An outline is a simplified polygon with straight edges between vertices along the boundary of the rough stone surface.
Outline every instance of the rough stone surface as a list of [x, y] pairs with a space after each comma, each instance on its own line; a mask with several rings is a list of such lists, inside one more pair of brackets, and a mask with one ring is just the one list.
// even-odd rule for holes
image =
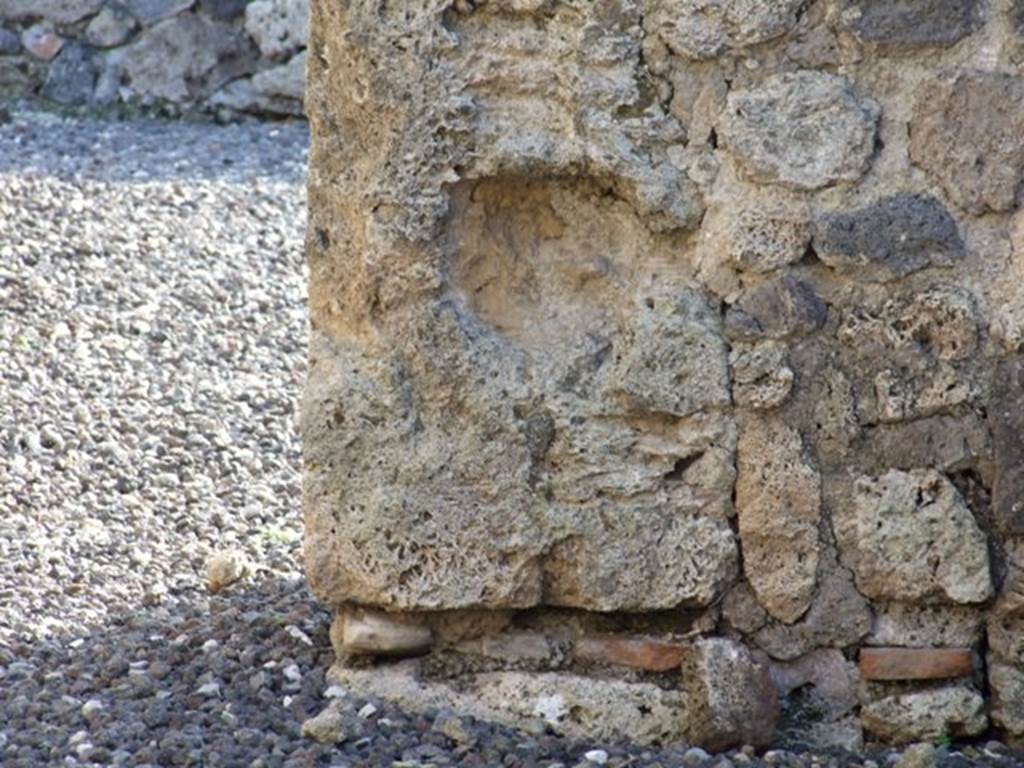
[[861, 717], [866, 731], [877, 740], [888, 743], [907, 743], [944, 737], [958, 738], [975, 736], [983, 732], [988, 726], [983, 697], [976, 691], [968, 687], [950, 686], [918, 692], [892, 695], [867, 704], [862, 708]]
[[983, 624], [983, 615], [980, 609], [972, 606], [925, 606], [902, 603], [875, 606], [875, 617], [868, 643], [874, 646], [899, 646], [913, 648], [953, 646], [973, 646], [978, 642]]
[[152, 26], [159, 22], [172, 17], [191, 8], [196, 0], [122, 0], [128, 10], [135, 19], [144, 26]]
[[825, 216], [818, 224], [814, 240], [815, 253], [826, 264], [857, 279], [894, 280], [928, 266], [950, 266], [965, 255], [965, 247], [960, 237], [956, 223], [943, 206], [933, 197], [920, 195], [896, 195], [850, 213], [841, 212]]
[[918, 97], [910, 124], [910, 158], [934, 179], [954, 202], [971, 213], [1000, 212], [1015, 208], [1024, 169], [1024, 147], [1016, 139], [1024, 130], [1024, 81], [1008, 74], [972, 72], [927, 84]]
[[779, 712], [778, 697], [766, 665], [756, 662], [744, 646], [725, 639], [706, 639], [695, 643], [691, 654], [684, 660], [682, 670], [682, 688], [687, 698], [686, 735], [689, 741], [706, 749], [719, 750], [745, 744], [764, 746], [771, 742]]
[[782, 35], [795, 25], [797, 13], [802, 5], [800, 0], [700, 0], [684, 3], [673, 0], [650, 0], [645, 18], [646, 28], [659, 36], [672, 51], [696, 59], [707, 59], [751, 46]]
[[994, 376], [992, 436], [996, 471], [992, 491], [992, 504], [994, 517], [1001, 531], [1009, 535], [1024, 535], [1024, 445], [1020, 439], [1024, 425], [1024, 357], [1015, 356], [998, 363]]
[[305, 45], [309, 32], [309, 0], [256, 0], [245, 7], [245, 28], [256, 42], [262, 54], [271, 58], [283, 58], [293, 53]]
[[[262, 0], [249, 6], [248, 21], [263, 13], [262, 62], [225, 85], [214, 98], [223, 107], [275, 113], [300, 93], [302, 60], [310, 74], [302, 95], [313, 129], [309, 235], [311, 368], [303, 405], [305, 557], [314, 593], [340, 612], [353, 605], [421, 618], [434, 640], [418, 659], [423, 685], [458, 690], [485, 675], [648, 684], [689, 702], [677, 732], [701, 729], [702, 744], [739, 743], [738, 726], [775, 720], [735, 705], [738, 692], [691, 693], [702, 642], [731, 642], [751, 664], [781, 666], [779, 736], [786, 743], [860, 749], [873, 739], [860, 722], [860, 706], [898, 695], [935, 696], [935, 649], [958, 648], [956, 664], [985, 651], [992, 665], [1016, 667], [1015, 616], [994, 617], [991, 599], [1006, 566], [1020, 475], [1017, 378], [1002, 376], [1024, 338], [1023, 225], [1015, 218], [1017, 163], [1019, 50], [1002, 6], [970, 2], [803, 2], [508, 0], [438, 4], [311, 3], [309, 53], [295, 49], [284, 7]], [[899, 660], [901, 680], [862, 681], [850, 664], [860, 654]], [[386, 675], [392, 662], [363, 656], [347, 674]], [[717, 698], [726, 714], [693, 716], [698, 701]], [[514, 704], [520, 725], [539, 727], [530, 702]], [[547, 698], [540, 713], [562, 711]]]
[[685, 701], [679, 691], [665, 690], [652, 684], [586, 677], [565, 673], [530, 673], [511, 671], [479, 674], [458, 679], [453, 683], [423, 678], [414, 663], [407, 662], [371, 670], [361, 670], [333, 667], [329, 676], [337, 683], [367, 696], [375, 696], [394, 701], [414, 711], [446, 709], [532, 731], [547, 728], [559, 734], [588, 740], [615, 741], [626, 738], [641, 744], [677, 742], [685, 738], [683, 731], [688, 715]]
[[41, 91], [41, 95], [59, 104], [71, 106], [87, 104], [99, 73], [99, 68], [93, 58], [91, 51], [80, 43], [74, 42], [64, 46], [51, 67], [46, 81]]
[[732, 372], [733, 386], [732, 393], [736, 407], [765, 410], [777, 407], [783, 403], [791, 391], [794, 383], [794, 373], [790, 365], [787, 347], [779, 342], [768, 341], [754, 344], [734, 343], [730, 353], [730, 367]]
[[130, 11], [123, 5], [119, 3], [108, 3], [89, 23], [84, 34], [85, 41], [94, 46], [106, 48], [118, 46], [128, 41], [137, 27], [137, 21]]
[[885, 46], [948, 46], [956, 43], [980, 26], [982, 5], [978, 0], [847, 0], [843, 16], [847, 28], [863, 40]]
[[21, 33], [21, 45], [36, 58], [45, 61], [49, 61], [56, 57], [64, 45], [64, 40], [47, 22], [30, 26]]
[[191, 13], [184, 13], [159, 23], [148, 29], [126, 49], [123, 69], [127, 88], [138, 97], [183, 101], [211, 92], [224, 83], [251, 67], [254, 55], [250, 44], [233, 27], [217, 22], [211, 22]]
[[835, 526], [844, 561], [855, 572], [858, 589], [870, 598], [885, 600], [919, 600], [931, 598], [953, 603], [981, 603], [993, 595], [986, 538], [957, 490], [945, 476], [932, 470], [893, 471], [879, 477], [861, 477], [854, 484], [852, 502], [836, 512]]
[[828, 309], [809, 284], [797, 278], [788, 275], [761, 284], [743, 293], [736, 302], [728, 309], [725, 320], [725, 332], [730, 338], [739, 340], [782, 339], [807, 335], [819, 329], [825, 322]]
[[37, 19], [45, 19], [54, 23], [65, 24], [72, 24], [90, 16], [98, 11], [104, 5], [104, 0], [0, 0], [0, 18], [21, 21]]
[[749, 419], [741, 428], [737, 451], [736, 499], [744, 572], [759, 601], [770, 615], [783, 622], [792, 623], [807, 611], [814, 596], [818, 563], [818, 527], [821, 516], [821, 490], [819, 475], [807, 462], [802, 441], [797, 431], [781, 423]]
[[795, 189], [814, 190], [840, 182], [854, 182], [866, 172], [874, 149], [875, 133], [880, 110], [876, 103], [858, 94], [847, 79], [810, 70], [771, 77], [757, 89], [731, 91], [719, 124], [719, 137], [747, 175], [754, 181], [778, 184]]

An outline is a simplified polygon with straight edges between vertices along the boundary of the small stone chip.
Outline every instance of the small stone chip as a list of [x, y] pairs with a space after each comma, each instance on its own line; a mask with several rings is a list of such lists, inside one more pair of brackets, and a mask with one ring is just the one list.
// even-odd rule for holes
[[215, 594], [248, 576], [252, 574], [252, 566], [241, 552], [230, 550], [214, 554], [210, 559], [208, 565], [208, 577], [207, 584], [209, 592]]

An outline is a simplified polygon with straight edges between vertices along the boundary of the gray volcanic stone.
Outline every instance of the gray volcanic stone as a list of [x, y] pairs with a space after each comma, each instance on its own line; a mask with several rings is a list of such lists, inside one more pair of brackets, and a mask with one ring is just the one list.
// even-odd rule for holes
[[911, 46], [930, 45], [947, 46], [952, 45], [971, 33], [980, 26], [982, 4], [976, 0], [847, 0], [847, 9], [843, 16], [847, 27], [861, 39], [878, 44]]
[[995, 520], [1000, 530], [1009, 535], [1024, 535], [1024, 442], [1020, 439], [1024, 431], [1024, 357], [1018, 355], [998, 362], [993, 380], [994, 385], [992, 411], [992, 437], [994, 453], [995, 477], [992, 489], [992, 509]]
[[143, 26], [152, 26], [157, 23], [190, 9], [196, 0], [122, 0], [129, 11]]
[[99, 73], [99, 69], [89, 48], [77, 42], [70, 42], [64, 45], [60, 53], [53, 62], [41, 92], [44, 97], [60, 104], [71, 106], [83, 105], [92, 101], [93, 91]]
[[245, 29], [256, 42], [262, 54], [267, 57], [279, 59], [287, 56], [305, 45], [309, 32], [309, 0], [256, 0], [248, 5], [245, 10]]
[[753, 340], [761, 338], [782, 339], [807, 335], [819, 329], [825, 322], [827, 315], [827, 308], [808, 283], [789, 275], [760, 284], [744, 293], [726, 313], [725, 326], [726, 334], [732, 339]]
[[951, 266], [965, 255], [965, 248], [955, 221], [943, 205], [931, 195], [908, 195], [890, 196], [861, 209], [823, 215], [817, 223], [813, 244], [818, 257], [826, 264], [858, 279], [884, 281], [897, 279], [928, 266]]
[[720, 138], [747, 176], [754, 181], [778, 184], [795, 189], [810, 190], [859, 179], [866, 171], [874, 150], [876, 126], [881, 110], [874, 101], [859, 96], [847, 79], [810, 70], [771, 76], [758, 86], [731, 92], [718, 126]]
[[0, 0], [0, 19], [8, 19], [16, 21], [22, 21], [36, 19], [43, 19], [56, 24], [72, 24], [93, 15], [103, 6], [105, 0]]
[[212, 18], [223, 21], [230, 21], [241, 15], [251, 0], [199, 0], [198, 4], [198, 8]]
[[648, 31], [657, 33], [673, 52], [697, 59], [709, 59], [778, 37], [794, 26], [803, 0], [651, 0], [644, 19]]
[[125, 6], [117, 2], [110, 2], [91, 20], [85, 31], [84, 38], [89, 44], [99, 47], [112, 47], [121, 45], [127, 41], [138, 26], [134, 17]]
[[194, 13], [187, 12], [161, 22], [148, 29], [124, 51], [123, 66], [126, 83], [133, 93], [143, 98], [154, 97], [175, 102], [183, 102], [214, 90], [225, 82], [250, 70], [255, 63], [255, 50], [240, 30], [227, 23], [209, 21]]
[[4, 27], [0, 27], [0, 55], [16, 54], [21, 48], [20, 36], [14, 32]]
[[1024, 131], [1024, 80], [1008, 74], [985, 72], [971, 72], [958, 74], [952, 81], [929, 82], [923, 89], [915, 105], [910, 125], [910, 155], [912, 160], [942, 186], [948, 196], [961, 207], [974, 214], [1015, 209], [1024, 167], [1024, 143], [1019, 140]]

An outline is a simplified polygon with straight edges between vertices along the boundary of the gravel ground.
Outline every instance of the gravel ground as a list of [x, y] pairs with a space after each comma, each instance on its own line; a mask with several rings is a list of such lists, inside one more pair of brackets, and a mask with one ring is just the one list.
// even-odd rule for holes
[[[526, 736], [445, 713], [422, 717], [344, 695], [338, 702], [348, 740], [330, 747], [301, 738], [299, 725], [341, 692], [327, 688], [322, 674], [331, 661], [326, 614], [309, 595], [301, 576], [297, 399], [305, 373], [304, 180], [308, 138], [304, 124], [223, 126], [143, 121], [120, 123], [63, 118], [18, 107], [0, 129], [0, 526], [0, 766], [92, 765], [301, 766], [519, 766], [590, 765], [630, 766], [892, 765], [896, 752], [865, 756], [779, 752], [761, 756], [738, 752], [712, 758], [680, 749], [653, 752], [623, 746], [576, 744], [551, 736]], [[205, 586], [207, 559], [223, 550], [237, 550], [253, 564], [253, 574], [229, 590], [211, 596]], [[999, 743], [937, 751], [941, 766], [1020, 765]]]

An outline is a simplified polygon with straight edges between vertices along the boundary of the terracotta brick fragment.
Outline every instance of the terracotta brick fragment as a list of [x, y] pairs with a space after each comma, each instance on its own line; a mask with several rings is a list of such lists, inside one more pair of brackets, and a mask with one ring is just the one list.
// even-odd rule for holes
[[652, 671], [661, 672], [679, 668], [689, 646], [682, 643], [662, 641], [641, 637], [629, 637], [609, 635], [592, 635], [580, 639], [575, 646], [575, 658], [579, 660], [627, 666]]
[[974, 667], [972, 653], [969, 648], [865, 648], [860, 651], [859, 666], [862, 677], [866, 680], [920, 680], [953, 678], [966, 676], [972, 674]]

